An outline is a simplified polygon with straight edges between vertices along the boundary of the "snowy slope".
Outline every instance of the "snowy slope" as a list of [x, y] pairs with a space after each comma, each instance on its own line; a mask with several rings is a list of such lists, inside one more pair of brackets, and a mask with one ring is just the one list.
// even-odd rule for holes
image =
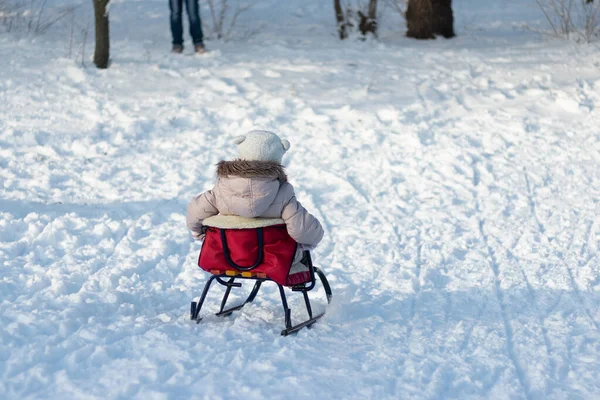
[[[532, 2], [455, 0], [457, 39], [421, 42], [402, 39], [398, 19], [387, 12], [381, 41], [336, 41], [330, 1], [260, 1], [244, 18], [264, 25], [258, 33], [244, 39], [242, 21], [236, 38], [228, 42], [208, 41], [211, 53], [204, 57], [170, 56], [165, 1], [116, 1], [111, 8], [113, 65], [105, 72], [66, 57], [65, 25], [35, 39], [18, 33], [0, 36], [0, 244], [0, 398], [37, 398], [101, 399], [219, 398], [276, 399], [329, 398], [362, 399], [437, 398], [600, 399], [600, 54], [598, 45], [581, 46], [561, 41], [548, 41], [517, 28], [541, 21]], [[331, 280], [335, 298], [322, 322], [289, 338], [278, 336], [284, 320], [275, 288], [267, 286], [256, 302], [226, 320], [208, 316], [200, 326], [186, 320], [191, 298], [199, 295], [206, 276], [195, 264], [199, 247], [185, 230], [184, 213], [189, 198], [212, 186], [215, 162], [235, 155], [230, 136], [254, 128], [274, 129], [293, 143], [285, 164], [302, 203], [322, 220], [327, 233], [314, 258]], [[214, 311], [219, 293], [216, 289], [210, 298]], [[316, 307], [325, 308], [322, 294]]]

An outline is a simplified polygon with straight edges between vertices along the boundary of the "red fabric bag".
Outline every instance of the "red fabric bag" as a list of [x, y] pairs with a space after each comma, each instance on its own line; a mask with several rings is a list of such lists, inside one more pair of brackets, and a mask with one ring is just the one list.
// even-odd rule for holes
[[[227, 271], [233, 271], [239, 274], [246, 270], [254, 275], [263, 274], [274, 281], [282, 285], [289, 285], [288, 276], [298, 245], [288, 234], [285, 225], [275, 225], [260, 228], [244, 229], [223, 229], [211, 227], [208, 228], [200, 254], [198, 264], [203, 270], [215, 274], [223, 274]], [[232, 263], [242, 268], [236, 268]], [[258, 237], [262, 234], [262, 240]]]

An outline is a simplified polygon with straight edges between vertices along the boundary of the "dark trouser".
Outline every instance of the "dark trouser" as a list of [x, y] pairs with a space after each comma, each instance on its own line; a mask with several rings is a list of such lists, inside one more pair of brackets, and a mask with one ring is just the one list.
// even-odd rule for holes
[[170, 19], [170, 23], [173, 39], [173, 45], [183, 45], [183, 33], [182, 12], [183, 2], [185, 2], [187, 13], [189, 18], [190, 32], [194, 45], [203, 44], [203, 36], [199, 11], [198, 0], [169, 0], [170, 10], [171, 10]]

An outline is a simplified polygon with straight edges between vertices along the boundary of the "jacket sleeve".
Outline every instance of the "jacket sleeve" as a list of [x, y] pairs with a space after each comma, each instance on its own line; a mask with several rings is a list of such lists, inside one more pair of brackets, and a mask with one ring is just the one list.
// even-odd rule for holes
[[188, 206], [186, 220], [187, 226], [192, 232], [193, 238], [199, 239], [202, 235], [202, 224], [204, 219], [218, 214], [218, 211], [215, 205], [215, 196], [212, 190], [203, 193], [192, 200]]
[[322, 240], [324, 233], [323, 229], [318, 219], [309, 213], [294, 196], [293, 196], [284, 207], [282, 213], [282, 219], [285, 221], [288, 233], [294, 240], [300, 244], [307, 245], [311, 247], [314, 247]]

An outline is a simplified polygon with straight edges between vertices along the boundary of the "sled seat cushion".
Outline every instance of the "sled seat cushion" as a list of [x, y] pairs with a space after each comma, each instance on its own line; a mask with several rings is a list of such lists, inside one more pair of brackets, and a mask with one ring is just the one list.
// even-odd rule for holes
[[202, 224], [209, 227], [224, 229], [251, 229], [277, 225], [285, 225], [284, 220], [279, 218], [248, 218], [237, 216], [221, 215], [217, 215], [205, 219]]
[[284, 221], [280, 219], [257, 218], [253, 219], [234, 216], [223, 216], [219, 215], [205, 219], [202, 224], [207, 226], [206, 234], [199, 257], [198, 264], [202, 269], [213, 274], [223, 274], [234, 277], [239, 276], [249, 278], [268, 278], [284, 286], [292, 286], [309, 282], [311, 278], [309, 267], [302, 262], [302, 252], [297, 244], [289, 235]]

